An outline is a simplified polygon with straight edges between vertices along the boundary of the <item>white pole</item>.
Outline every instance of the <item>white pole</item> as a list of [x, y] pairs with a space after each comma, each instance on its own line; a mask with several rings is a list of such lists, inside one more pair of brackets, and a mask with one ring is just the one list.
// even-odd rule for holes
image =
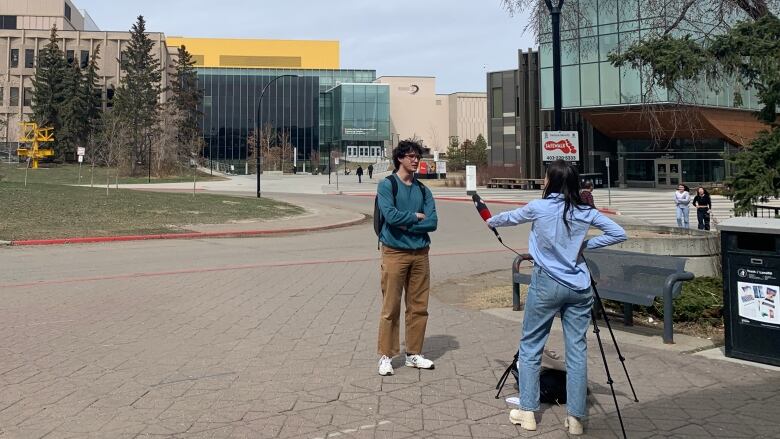
[[610, 160], [608, 156], [606, 159], [607, 174], [608, 194], [608, 205], [611, 206], [611, 188], [610, 167]]

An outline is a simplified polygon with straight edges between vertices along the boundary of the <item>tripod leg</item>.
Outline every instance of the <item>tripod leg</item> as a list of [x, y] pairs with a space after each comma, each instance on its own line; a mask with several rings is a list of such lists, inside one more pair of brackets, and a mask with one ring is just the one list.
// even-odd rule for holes
[[596, 336], [607, 377], [607, 383], [609, 384], [613, 398], [624, 439], [628, 439], [627, 438], [622, 417], [614, 388], [614, 382], [611, 376], [600, 334], [600, 330], [597, 324], [597, 318], [595, 310], [591, 310], [594, 330]]
[[592, 287], [595, 298], [599, 305], [600, 311], [610, 335], [623, 368], [634, 398], [634, 402], [639, 402], [633, 385], [625, 364], [625, 358], [619, 348], [606, 311], [596, 287], [595, 282], [592, 281]]
[[499, 399], [500, 394], [502, 389], [506, 382], [513, 369], [516, 370], [518, 360], [519, 350], [514, 356], [511, 364], [507, 368], [498, 382], [496, 386], [497, 393], [494, 399]]

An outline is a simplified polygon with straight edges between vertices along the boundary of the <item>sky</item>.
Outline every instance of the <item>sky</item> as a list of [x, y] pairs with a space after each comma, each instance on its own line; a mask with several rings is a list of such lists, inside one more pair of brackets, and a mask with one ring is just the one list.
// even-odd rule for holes
[[517, 68], [517, 50], [536, 46], [534, 36], [523, 32], [527, 16], [511, 16], [502, 8], [500, 0], [388, 0], [381, 2], [361, 0], [129, 0], [73, 0], [79, 9], [86, 9], [101, 30], [113, 31], [128, 30], [139, 14], [147, 19], [147, 30], [173, 36], [274, 39], [340, 40], [341, 68], [375, 69], [378, 76], [436, 76], [438, 94], [468, 91], [486, 91], [486, 72]]

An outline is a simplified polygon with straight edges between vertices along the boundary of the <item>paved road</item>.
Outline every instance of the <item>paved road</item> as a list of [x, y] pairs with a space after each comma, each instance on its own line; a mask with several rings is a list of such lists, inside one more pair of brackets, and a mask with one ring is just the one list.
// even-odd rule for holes
[[[519, 323], [486, 313], [459, 309], [433, 299], [425, 353], [438, 364], [433, 372], [399, 367], [394, 378], [376, 375], [376, 317], [379, 311], [378, 254], [370, 224], [313, 234], [266, 238], [144, 242], [35, 248], [0, 248], [0, 438], [133, 438], [156, 437], [218, 438], [407, 438], [566, 437], [562, 429], [563, 407], [545, 407], [538, 432], [526, 433], [508, 423], [506, 402], [493, 398], [493, 386], [516, 348]], [[625, 378], [611, 362], [630, 437], [777, 437], [777, 419], [771, 409], [780, 405], [779, 372], [724, 362], [664, 348], [659, 337], [650, 342], [621, 344], [641, 401], [634, 404], [627, 396]], [[434, 236], [433, 281], [439, 294], [446, 293], [447, 281], [509, 266], [512, 257], [495, 243], [468, 203], [440, 202], [441, 230]], [[590, 361], [591, 399], [589, 437], [617, 437], [618, 428], [599, 353], [591, 343]], [[371, 211], [371, 198], [327, 196], [316, 200], [360, 211]], [[507, 242], [523, 248], [528, 227], [503, 234]], [[550, 343], [561, 346], [561, 335], [554, 331]]]

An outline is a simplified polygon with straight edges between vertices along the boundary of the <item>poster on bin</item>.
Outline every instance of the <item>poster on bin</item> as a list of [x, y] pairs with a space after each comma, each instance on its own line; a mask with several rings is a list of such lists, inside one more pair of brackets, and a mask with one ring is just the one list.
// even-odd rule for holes
[[772, 285], [744, 282], [737, 282], [737, 287], [739, 310], [740, 317], [759, 322], [780, 325], [780, 314], [778, 314], [778, 310], [780, 287], [776, 285]]
[[563, 160], [569, 162], [579, 162], [580, 158], [578, 135], [578, 131], [542, 131], [542, 161], [549, 162], [557, 160]]

